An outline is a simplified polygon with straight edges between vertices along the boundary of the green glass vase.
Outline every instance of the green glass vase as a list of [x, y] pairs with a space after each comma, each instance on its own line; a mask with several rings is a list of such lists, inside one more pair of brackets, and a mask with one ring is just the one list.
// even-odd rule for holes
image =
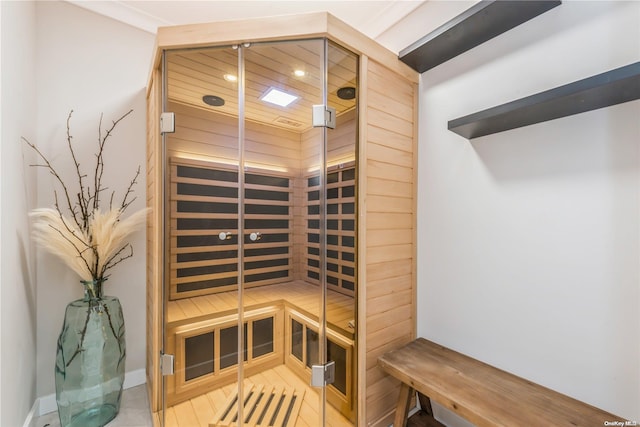
[[102, 427], [117, 416], [119, 409], [124, 379], [126, 351], [125, 344], [125, 327], [121, 305], [117, 297], [102, 296], [102, 280], [96, 281], [82, 281], [84, 288], [84, 298], [72, 302], [67, 305], [62, 330], [58, 338], [55, 372], [56, 398], [61, 426]]

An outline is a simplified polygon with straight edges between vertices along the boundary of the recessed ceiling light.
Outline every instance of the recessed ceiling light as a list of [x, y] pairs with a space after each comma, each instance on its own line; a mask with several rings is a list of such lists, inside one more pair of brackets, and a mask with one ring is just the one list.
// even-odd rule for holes
[[294, 75], [298, 77], [303, 77], [307, 74], [306, 73], [304, 70], [296, 69], [298, 70], [294, 70]]
[[224, 76], [223, 76], [226, 81], [232, 82], [236, 82], [238, 79], [236, 75], [230, 74], [224, 74]]
[[270, 88], [260, 99], [267, 102], [283, 107], [287, 106], [299, 98], [299, 97], [277, 89], [275, 88]]

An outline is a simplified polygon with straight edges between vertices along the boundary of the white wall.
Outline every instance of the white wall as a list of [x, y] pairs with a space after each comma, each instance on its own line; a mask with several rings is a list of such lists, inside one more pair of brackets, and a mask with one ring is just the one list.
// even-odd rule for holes
[[[640, 60], [640, 2], [564, 2], [561, 6], [421, 75], [420, 105], [418, 233], [418, 334], [628, 419], [640, 421], [640, 100], [468, 141], [447, 130], [447, 121]], [[387, 46], [401, 48], [433, 30], [423, 22], [444, 22], [454, 16], [451, 5], [429, 1], [401, 24], [380, 37]], [[461, 421], [447, 419], [447, 425], [464, 425]]]
[[34, 170], [28, 167], [32, 157], [21, 141], [22, 136], [36, 142], [35, 100], [35, 37], [36, 23], [35, 4], [31, 2], [4, 2], [0, 2], [1, 54], [2, 73], [0, 84], [0, 115], [1, 143], [0, 170], [2, 174], [0, 194], [0, 353], [0, 396], [0, 425], [10, 427], [22, 425], [36, 397], [36, 295], [35, 274], [31, 257], [27, 209], [32, 205], [36, 195]]
[[[38, 24], [37, 43], [38, 70], [36, 78], [38, 90], [37, 114], [39, 147], [57, 164], [66, 182], [75, 184], [74, 170], [66, 147], [65, 124], [70, 109], [74, 110], [70, 128], [82, 168], [91, 175], [96, 152], [99, 115], [104, 112], [103, 125], [108, 125], [131, 108], [135, 112], [118, 125], [106, 149], [104, 183], [121, 198], [139, 164], [142, 168], [140, 182], [135, 188], [138, 198], [128, 212], [133, 212], [145, 206], [145, 135], [146, 131], [145, 90], [154, 39], [153, 35], [77, 7], [65, 2], [38, 2], [37, 9]], [[77, 276], [50, 255], [38, 251], [37, 396], [54, 394], [54, 364], [57, 339], [67, 303], [82, 296], [82, 289]], [[127, 354], [126, 371], [131, 372], [145, 368], [145, 314], [146, 310], [145, 287], [145, 244], [144, 231], [140, 231], [132, 241], [135, 257], [117, 266], [105, 286], [105, 294], [117, 296], [122, 302], [126, 324]], [[38, 207], [52, 206], [54, 186], [49, 176], [43, 172], [38, 175]]]

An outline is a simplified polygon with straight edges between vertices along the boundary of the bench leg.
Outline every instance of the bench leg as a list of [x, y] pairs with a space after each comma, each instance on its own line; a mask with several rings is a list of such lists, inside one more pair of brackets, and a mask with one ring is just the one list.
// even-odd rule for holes
[[418, 392], [418, 398], [420, 405], [421, 409], [428, 415], [433, 418], [434, 416], [433, 411], [429, 397], [422, 394], [422, 393]]
[[412, 387], [402, 382], [400, 393], [396, 410], [394, 423], [394, 427], [405, 427], [407, 423], [408, 413], [410, 408], [411, 400], [414, 391]]

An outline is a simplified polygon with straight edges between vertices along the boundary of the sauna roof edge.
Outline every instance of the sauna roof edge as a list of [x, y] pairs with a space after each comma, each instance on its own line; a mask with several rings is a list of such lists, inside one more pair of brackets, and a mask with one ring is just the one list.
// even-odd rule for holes
[[154, 71], [160, 66], [162, 51], [168, 49], [195, 48], [209, 46], [219, 46], [237, 44], [247, 42], [291, 40], [325, 37], [360, 55], [365, 55], [389, 68], [409, 81], [417, 83], [419, 75], [415, 70], [398, 60], [397, 55], [327, 12], [314, 12], [311, 13], [215, 22], [162, 27], [158, 28], [149, 79], [150, 84]]

